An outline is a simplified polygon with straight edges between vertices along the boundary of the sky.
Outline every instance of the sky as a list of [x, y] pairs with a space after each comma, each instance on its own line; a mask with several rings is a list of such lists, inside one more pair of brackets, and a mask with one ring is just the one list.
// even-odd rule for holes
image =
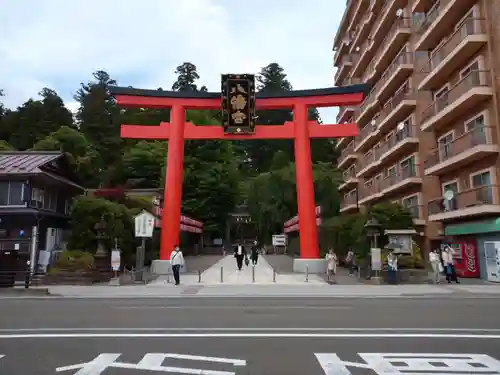
[[[199, 86], [206, 85], [210, 91], [220, 91], [220, 73], [258, 73], [261, 68], [272, 62], [277, 62], [283, 67], [294, 89], [329, 87], [334, 85], [334, 75], [332, 46], [335, 33], [345, 8], [345, 0], [251, 0], [87, 0], [83, 1], [53, 0], [0, 0], [0, 88], [5, 91], [4, 104], [10, 108], [15, 108], [30, 98], [36, 99], [42, 87], [53, 88], [64, 99], [68, 108], [74, 111], [77, 107], [73, 97], [81, 82], [89, 82], [95, 70], [105, 70], [122, 86], [169, 89], [175, 80], [175, 67], [187, 61], [195, 64], [200, 75]], [[336, 108], [328, 108], [320, 110], [324, 123], [335, 123]]]

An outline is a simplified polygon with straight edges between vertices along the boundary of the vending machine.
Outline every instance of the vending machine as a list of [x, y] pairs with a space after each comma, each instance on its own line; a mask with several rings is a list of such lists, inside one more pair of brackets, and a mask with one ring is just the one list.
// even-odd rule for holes
[[454, 249], [455, 269], [458, 276], [462, 278], [480, 278], [478, 255], [477, 242], [475, 238], [469, 237], [456, 237], [450, 245]]

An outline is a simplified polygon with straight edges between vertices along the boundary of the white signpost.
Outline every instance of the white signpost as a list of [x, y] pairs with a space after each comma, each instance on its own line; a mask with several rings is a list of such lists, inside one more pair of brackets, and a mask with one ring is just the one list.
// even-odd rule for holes
[[282, 248], [284, 248], [284, 252], [286, 253], [287, 245], [287, 235], [285, 234], [278, 234], [272, 236], [272, 244], [274, 248], [274, 252], [276, 253], [277, 252], [276, 249], [277, 247]]
[[[143, 211], [134, 218], [135, 226], [135, 238], [141, 238], [142, 242], [141, 244], [141, 248], [136, 249], [136, 270], [139, 271], [143, 270], [144, 265], [146, 238], [152, 238], [155, 226], [155, 221], [156, 219], [154, 215], [146, 211]], [[137, 278], [139, 274], [137, 274], [136, 279], [138, 282]]]
[[326, 375], [350, 375], [354, 374], [347, 368], [367, 369], [372, 370], [375, 374], [382, 375], [414, 374], [437, 375], [466, 374], [470, 375], [477, 374], [500, 374], [500, 361], [488, 355], [482, 354], [457, 354], [413, 353], [358, 353], [365, 363], [346, 361], [341, 360], [336, 353], [314, 353], [317, 359]]
[[58, 367], [55, 372], [61, 372], [77, 370], [73, 375], [100, 375], [110, 368], [114, 368], [160, 372], [181, 374], [206, 375], [235, 375], [236, 373], [232, 371], [212, 370], [207, 370], [196, 368], [165, 366], [164, 362], [169, 359], [217, 363], [231, 365], [237, 367], [246, 366], [246, 361], [239, 359], [200, 356], [170, 353], [148, 353], [137, 363], [129, 363], [117, 361], [122, 353], [102, 353], [92, 360], [93, 361], [68, 366]]
[[150, 213], [144, 210], [143, 212], [135, 216], [134, 221], [135, 219], [135, 236], [141, 238], [152, 238], [155, 225], [155, 216]]

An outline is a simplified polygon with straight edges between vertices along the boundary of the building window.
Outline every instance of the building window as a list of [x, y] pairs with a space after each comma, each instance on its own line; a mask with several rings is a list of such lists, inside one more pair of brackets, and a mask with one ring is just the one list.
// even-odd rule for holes
[[439, 155], [441, 160], [445, 160], [452, 156], [452, 146], [454, 139], [454, 133], [453, 131], [444, 135], [438, 139], [438, 143]]
[[0, 183], [0, 206], [19, 206], [24, 205], [23, 197], [24, 187], [23, 182], [15, 181], [4, 181]]
[[487, 171], [482, 173], [478, 174], [472, 176], [472, 186], [473, 188], [477, 188], [485, 186], [490, 186], [491, 184], [491, 176], [490, 171]]
[[42, 189], [36, 188], [32, 188], [32, 190], [31, 203], [33, 207], [40, 208], [40, 209], [44, 207], [44, 190]]
[[416, 175], [416, 170], [415, 166], [416, 166], [415, 160], [415, 156], [412, 156], [400, 162], [400, 164], [401, 172], [404, 177], [404, 178], [411, 177]]

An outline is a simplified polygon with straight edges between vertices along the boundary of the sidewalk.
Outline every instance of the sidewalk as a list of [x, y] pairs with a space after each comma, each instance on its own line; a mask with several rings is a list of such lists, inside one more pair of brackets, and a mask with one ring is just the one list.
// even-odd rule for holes
[[[188, 298], [192, 297], [233, 298], [269, 297], [284, 298], [319, 298], [323, 297], [332, 298], [444, 298], [448, 297], [459, 298], [500, 298], [500, 285], [465, 286], [457, 285], [334, 285], [318, 286], [313, 284], [291, 285], [222, 285], [202, 286], [184, 285], [176, 286], [169, 284], [162, 287], [151, 288], [145, 285], [111, 286], [104, 285], [96, 286], [53, 286], [49, 287], [50, 294], [55, 297], [78, 298]], [[0, 298], [12, 298], [9, 296], [3, 297], [0, 293]]]
[[[184, 285], [209, 286], [222, 285], [226, 286], [231, 285], [301, 285], [306, 283], [306, 275], [302, 274], [274, 274], [274, 271], [264, 256], [259, 256], [258, 263], [255, 267], [250, 263], [248, 267], [244, 265], [241, 271], [238, 270], [234, 256], [228, 255], [220, 260], [201, 274], [201, 283], [198, 279], [198, 275], [181, 275], [181, 283]], [[162, 276], [147, 285], [150, 287], [158, 287], [167, 285], [172, 282], [172, 277]], [[309, 275], [307, 284], [329, 286], [322, 278], [316, 275]]]

